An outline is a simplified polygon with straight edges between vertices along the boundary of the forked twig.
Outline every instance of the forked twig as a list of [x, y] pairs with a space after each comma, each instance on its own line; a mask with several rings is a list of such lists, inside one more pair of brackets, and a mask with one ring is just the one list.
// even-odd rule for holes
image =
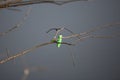
[[[97, 36], [95, 35], [91, 35], [90, 33], [103, 29], [111, 27], [113, 27], [113, 25], [120, 25], [119, 21], [118, 23], [113, 23], [101, 26], [102, 27], [98, 27], [89, 31], [78, 34], [73, 34], [69, 36], [63, 37], [64, 38], [72, 38], [79, 37], [79, 39], [77, 40], [81, 41], [79, 40], [84, 40], [88, 38], [97, 38]], [[58, 43], [57, 40], [56, 36], [55, 38], [56, 34], [50, 42], [48, 42], [37, 45], [33, 47], [20, 52], [14, 55], [0, 61], [0, 64], [2, 64], [16, 58], [28, 53], [38, 48], [51, 44], [56, 43], [57, 44]], [[72, 45], [74, 44], [63, 42], [60, 44]], [[65, 28], [61, 28], [62, 29], [58, 30], [58, 32], [56, 32], [57, 35], [58, 33], [59, 32]], [[118, 34], [118, 36], [119, 36], [119, 35]]]

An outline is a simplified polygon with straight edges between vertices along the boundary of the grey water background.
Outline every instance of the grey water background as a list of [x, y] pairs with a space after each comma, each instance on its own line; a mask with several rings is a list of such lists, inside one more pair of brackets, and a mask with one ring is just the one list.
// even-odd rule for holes
[[[49, 45], [35, 50], [21, 57], [15, 59], [4, 64], [0, 64], [0, 80], [21, 80], [23, 76], [23, 70], [27, 67], [34, 67], [40, 66], [41, 70], [33, 72], [30, 73], [26, 80], [120, 80], [120, 38], [113, 38], [111, 39], [88, 39], [84, 41], [79, 42], [76, 46], [71, 46], [63, 45], [59, 48], [57, 48], [55, 44]], [[42, 4], [32, 5], [32, 11], [22, 26], [15, 30], [16, 31], [11, 32], [5, 36], [0, 37], [0, 58], [6, 58], [6, 48], [8, 48], [10, 52], [9, 56], [26, 49], [31, 48], [31, 47], [41, 43], [50, 41], [54, 34], [54, 32], [49, 33], [51, 34], [46, 34], [46, 31], [51, 28], [56, 27], [65, 27], [71, 30], [76, 33], [84, 32], [101, 25], [107, 24], [112, 22], [116, 22], [120, 21], [120, 0], [96, 0], [92, 1], [80, 2], [82, 1], [70, 3], [60, 6], [52, 4]], [[24, 7], [19, 7], [17, 8], [23, 11], [19, 12], [18, 12], [5, 9], [0, 10], [0, 32], [6, 31], [6, 30], [10, 28], [15, 24], [19, 22], [23, 17], [28, 6]], [[100, 34], [104, 35], [106, 34], [110, 34], [113, 32], [119, 31], [120, 30], [119, 26], [115, 28], [109, 29], [99, 31], [94, 34]], [[72, 59], [70, 55], [72, 53], [73, 53], [75, 57], [75, 67], [73, 66]], [[64, 31], [63, 35], [69, 35], [69, 33]], [[72, 40], [62, 40], [65, 41], [72, 42]]]

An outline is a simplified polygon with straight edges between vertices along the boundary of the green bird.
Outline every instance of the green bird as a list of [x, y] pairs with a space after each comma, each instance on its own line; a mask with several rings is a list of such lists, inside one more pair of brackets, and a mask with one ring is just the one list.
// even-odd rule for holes
[[57, 47], [59, 48], [60, 47], [62, 42], [62, 37], [64, 36], [60, 35], [59, 34], [57, 41]]

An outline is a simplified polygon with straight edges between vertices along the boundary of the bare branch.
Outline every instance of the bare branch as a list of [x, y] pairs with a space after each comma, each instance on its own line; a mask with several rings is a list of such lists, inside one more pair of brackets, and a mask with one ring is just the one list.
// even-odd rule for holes
[[[0, 64], [2, 64], [9, 61], [21, 56], [35, 50], [36, 49], [50, 44], [57, 43], [57, 41], [50, 41], [52, 42], [48, 42], [37, 45], [33, 47], [20, 52], [14, 55], [0, 61]], [[72, 45], [72, 44], [64, 42], [61, 44], [71, 45]]]
[[6, 62], [16, 58], [23, 55], [36, 49], [37, 48], [47, 45], [54, 43], [52, 42], [46, 42], [48, 43], [43, 43], [35, 46], [29, 49], [27, 49], [14, 55], [0, 61], [0, 64], [2, 64]]
[[13, 2], [9, 2], [2, 4], [0, 4], [0, 8], [14, 7], [21, 6], [29, 5], [36, 4], [46, 3], [50, 3], [58, 5], [62, 5], [67, 3], [79, 1], [90, 1], [88, 0], [30, 0], [28, 1], [23, 1]]
[[[99, 30], [109, 28], [114, 26], [112, 25], [120, 25], [120, 22], [116, 22], [118, 23], [113, 23], [101, 26], [93, 29], [86, 32], [85, 32], [78, 34], [73, 34], [69, 36], [63, 37], [66, 38], [73, 38], [78, 37], [80, 38], [76, 41], [86, 40], [84, 39], [91, 38], [101, 38], [99, 37], [103, 38], [107, 38], [110, 36], [101, 36], [91, 35], [90, 33], [94, 32]], [[57, 39], [55, 38], [53, 38], [52, 41], [40, 44], [33, 47], [20, 52], [14, 55], [0, 61], [0, 64], [2, 64], [16, 58], [28, 53], [36, 49], [50, 44], [57, 43]], [[62, 43], [62, 44], [71, 45], [72, 45], [74, 44], [63, 42]], [[114, 35], [116, 36], [120, 36], [120, 32], [119, 34]], [[65, 28], [61, 28], [60, 31], [64, 29]], [[59, 30], [57, 33], [58, 35]]]
[[[89, 34], [103, 29], [105, 29], [115, 27], [114, 25], [120, 25], [120, 22], [116, 22], [114, 23], [106, 24], [95, 28], [85, 32], [78, 34], [71, 34], [73, 35], [62, 37], [67, 39], [68, 38], [81, 37], [83, 37], [81, 38], [91, 35]], [[116, 26], [116, 27], [120, 27], [120, 26]]]

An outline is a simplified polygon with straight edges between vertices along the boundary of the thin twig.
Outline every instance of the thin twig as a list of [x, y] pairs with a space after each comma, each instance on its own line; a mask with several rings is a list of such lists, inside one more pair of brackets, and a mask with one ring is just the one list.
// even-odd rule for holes
[[61, 5], [72, 2], [81, 1], [90, 1], [88, 0], [60, 0], [62, 1], [58, 0], [60, 1], [50, 0], [31, 0], [27, 1], [23, 1], [15, 2], [10, 2], [5, 4], [1, 4], [0, 7], [1, 8], [14, 7], [23, 6], [35, 4], [48, 3], [56, 4], [57, 5]]
[[23, 24], [27, 18], [30, 13], [32, 8], [30, 7], [29, 7], [26, 12], [24, 16], [20, 22], [11, 28], [4, 32], [2, 32], [1, 31], [0, 36], [3, 36], [16, 29], [22, 25], [23, 25]]
[[[21, 56], [35, 50], [36, 49], [50, 44], [57, 43], [57, 41], [51, 41], [53, 42], [48, 42], [37, 45], [33, 47], [20, 52], [14, 55], [0, 61], [0, 64], [2, 64], [9, 61]], [[72, 45], [72, 44], [64, 42], [61, 44], [71, 45]]]
[[53, 44], [53, 42], [46, 42], [48, 43], [43, 43], [35, 46], [29, 49], [27, 49], [14, 55], [0, 61], [0, 64], [2, 64], [6, 62], [16, 58], [25, 54], [34, 50], [38, 48], [46, 45]]
[[[71, 34], [73, 35], [62, 37], [66, 39], [68, 38], [81, 37], [83, 38], [85, 35], [85, 37], [91, 35], [89, 34], [100, 30], [114, 27], [114, 25], [120, 25], [120, 22], [114, 22], [116, 23], [107, 24], [100, 26], [85, 32], [79, 33], [81, 34]], [[120, 27], [120, 26], [116, 26], [116, 27]]]

